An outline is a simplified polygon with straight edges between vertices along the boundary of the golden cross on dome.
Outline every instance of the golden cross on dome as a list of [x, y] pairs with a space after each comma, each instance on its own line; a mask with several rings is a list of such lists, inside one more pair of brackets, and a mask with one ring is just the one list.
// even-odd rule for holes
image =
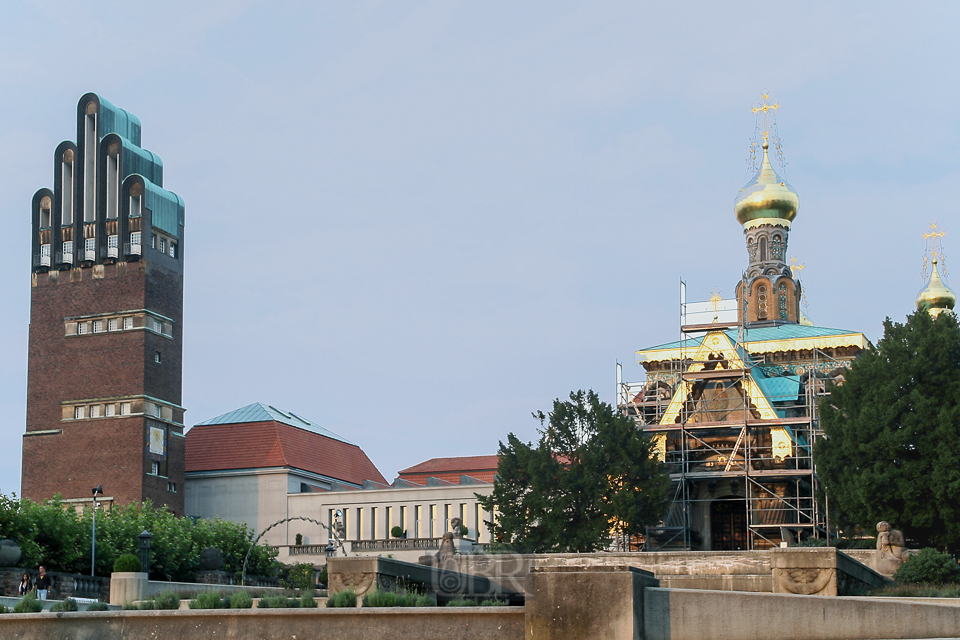
[[797, 272], [802, 270], [806, 267], [802, 263], [798, 263], [795, 257], [791, 257], [791, 263], [790, 267], [792, 275], [795, 276]]
[[709, 301], [713, 303], [714, 311], [715, 315], [713, 321], [714, 323], [718, 322], [718, 304], [722, 301], [722, 297], [720, 295], [719, 291], [715, 286], [713, 293], [709, 299]]
[[923, 236], [926, 239], [930, 239], [941, 238], [945, 236], [946, 232], [938, 229], [938, 225], [932, 222], [930, 226], [931, 230], [929, 233], [924, 233]]

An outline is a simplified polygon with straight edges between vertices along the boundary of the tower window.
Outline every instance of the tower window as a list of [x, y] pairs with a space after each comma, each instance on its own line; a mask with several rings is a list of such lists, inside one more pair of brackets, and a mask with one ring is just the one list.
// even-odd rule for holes
[[116, 331], [118, 328], [118, 319], [116, 318], [110, 318], [108, 321], [108, 331]]
[[177, 258], [177, 243], [176, 243], [172, 241], [169, 244], [169, 255], [174, 258]]
[[131, 411], [131, 403], [127, 402], [122, 402], [124, 403], [120, 403], [120, 416], [126, 415], [130, 415]]
[[123, 328], [124, 330], [128, 330], [133, 328], [133, 318], [128, 316], [123, 318]]
[[151, 234], [151, 249], [156, 249], [157, 245], [157, 238], [156, 234]]
[[177, 491], [177, 487], [176, 483], [172, 482], [168, 482], [167, 485], [167, 489], [169, 492], [176, 493]]
[[116, 415], [116, 405], [112, 403], [105, 405], [105, 417], [112, 417]]
[[99, 333], [103, 332], [103, 321], [101, 320], [94, 320], [92, 324], [93, 326], [93, 333]]
[[787, 287], [785, 283], [780, 283], [779, 288], [779, 312], [780, 318], [785, 320], [788, 318], [787, 305]]
[[137, 231], [138, 232], [131, 232], [130, 237], [130, 244], [133, 245], [137, 245], [137, 246], [141, 245], [141, 232]]
[[85, 407], [81, 406], [76, 406], [74, 410], [74, 419], [83, 419], [85, 416]]
[[101, 409], [100, 405], [90, 405], [90, 418], [99, 418], [101, 414]]
[[77, 325], [77, 334], [82, 335], [88, 333], [88, 323], [84, 322], [79, 322]]
[[158, 350], [155, 354], [154, 359], [155, 363], [161, 363], [161, 354]]
[[760, 284], [757, 290], [758, 294], [758, 319], [766, 319], [768, 316], [768, 311], [767, 286]]
[[151, 461], [151, 474], [154, 475], [159, 475], [159, 463], [156, 461]]

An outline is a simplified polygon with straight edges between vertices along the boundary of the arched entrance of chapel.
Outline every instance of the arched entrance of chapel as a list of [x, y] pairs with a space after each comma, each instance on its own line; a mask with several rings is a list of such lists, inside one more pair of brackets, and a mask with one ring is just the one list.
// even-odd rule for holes
[[711, 539], [711, 550], [748, 550], [747, 531], [746, 499], [732, 495], [712, 501], [710, 505]]

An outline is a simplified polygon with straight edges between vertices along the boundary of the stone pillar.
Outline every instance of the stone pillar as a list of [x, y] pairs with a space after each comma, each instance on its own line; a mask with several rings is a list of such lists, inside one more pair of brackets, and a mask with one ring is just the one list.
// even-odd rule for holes
[[115, 572], [111, 574], [110, 585], [110, 604], [122, 605], [127, 602], [131, 602], [142, 600], [147, 597], [148, 585], [148, 574], [141, 572]]
[[540, 640], [566, 640], [574, 638], [602, 638], [606, 640], [642, 640], [644, 636], [644, 588], [659, 587], [659, 582], [651, 572], [625, 566], [596, 566], [592, 567], [534, 567], [525, 580], [525, 638]]
[[794, 547], [792, 548], [771, 548], [771, 564], [773, 576], [773, 592], [803, 595], [838, 596], [837, 563], [836, 549], [831, 547], [820, 547], [802, 548]]

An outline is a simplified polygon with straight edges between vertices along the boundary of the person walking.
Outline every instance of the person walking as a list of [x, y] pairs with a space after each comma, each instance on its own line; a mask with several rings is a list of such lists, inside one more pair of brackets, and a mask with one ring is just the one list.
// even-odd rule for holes
[[33, 585], [27, 573], [23, 573], [22, 580], [18, 588], [18, 593], [21, 598], [27, 594], [33, 587]]
[[39, 575], [36, 582], [37, 596], [39, 600], [46, 600], [48, 593], [52, 586], [52, 579], [47, 575], [44, 567], [39, 565]]

